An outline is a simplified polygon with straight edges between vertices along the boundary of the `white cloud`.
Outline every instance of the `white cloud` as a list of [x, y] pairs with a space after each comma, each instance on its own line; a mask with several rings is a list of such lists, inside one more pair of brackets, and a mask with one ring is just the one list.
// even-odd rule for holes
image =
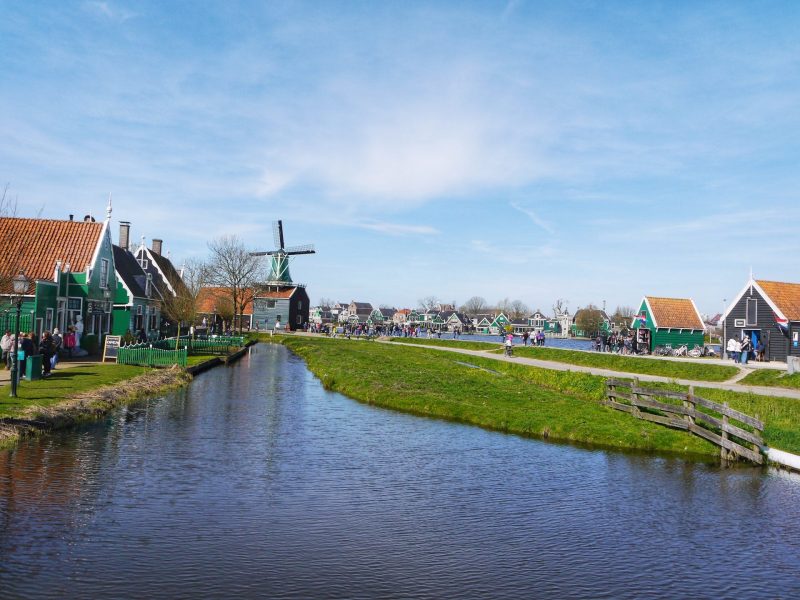
[[553, 234], [555, 233], [551, 224], [539, 216], [538, 213], [529, 208], [521, 205], [517, 202], [511, 202], [510, 206], [516, 210], [524, 214], [535, 224], [548, 233]]
[[409, 225], [376, 221], [353, 222], [352, 224], [356, 227], [390, 235], [437, 235], [441, 232], [433, 227], [426, 225]]
[[476, 240], [470, 241], [470, 247], [475, 251], [489, 257], [493, 260], [507, 264], [514, 265], [523, 265], [538, 259], [547, 259], [555, 257], [556, 253], [554, 248], [549, 245], [536, 246], [528, 245], [507, 245], [501, 246], [482, 240]]

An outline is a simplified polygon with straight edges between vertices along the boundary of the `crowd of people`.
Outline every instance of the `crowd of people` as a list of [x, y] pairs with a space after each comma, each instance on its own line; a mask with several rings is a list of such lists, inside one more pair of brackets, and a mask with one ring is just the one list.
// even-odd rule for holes
[[[71, 357], [78, 343], [74, 327], [70, 326], [67, 332], [62, 335], [57, 327], [52, 332], [48, 331], [43, 332], [41, 338], [33, 331], [19, 334], [19, 351], [23, 354], [19, 358], [18, 370], [21, 378], [25, 378], [27, 362], [33, 356], [42, 356], [42, 377], [50, 377], [58, 362], [60, 354]], [[11, 369], [16, 348], [14, 336], [10, 330], [6, 330], [0, 341], [0, 348], [2, 352], [2, 362], [6, 368]]]
[[631, 331], [626, 334], [621, 332], [614, 332], [609, 335], [598, 334], [594, 341], [596, 351], [601, 352], [612, 352], [617, 354], [630, 355], [639, 353], [638, 345], [635, 337]]
[[731, 336], [726, 345], [726, 350], [729, 357], [737, 364], [747, 364], [751, 358], [759, 362], [763, 362], [766, 348], [763, 341], [759, 339], [754, 347], [750, 338], [743, 334], [740, 340]]

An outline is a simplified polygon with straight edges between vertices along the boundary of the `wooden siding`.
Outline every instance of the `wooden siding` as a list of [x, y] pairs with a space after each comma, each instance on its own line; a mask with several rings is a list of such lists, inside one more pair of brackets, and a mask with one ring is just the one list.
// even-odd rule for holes
[[[759, 330], [766, 346], [765, 359], [775, 361], [786, 362], [788, 343], [787, 337], [776, 324], [773, 310], [755, 288], [751, 287], [730, 310], [725, 320], [723, 349], [727, 344], [727, 342], [732, 336], [739, 340], [745, 330]], [[746, 321], [747, 298], [756, 298], [757, 305], [756, 326], [734, 327], [735, 321], [739, 319]], [[764, 337], [766, 333], [769, 337], [768, 342]]]
[[671, 344], [674, 349], [686, 343], [690, 351], [696, 345], [703, 346], [704, 342], [704, 333], [701, 331], [693, 330], [659, 329], [652, 333], [653, 347], [661, 345]]

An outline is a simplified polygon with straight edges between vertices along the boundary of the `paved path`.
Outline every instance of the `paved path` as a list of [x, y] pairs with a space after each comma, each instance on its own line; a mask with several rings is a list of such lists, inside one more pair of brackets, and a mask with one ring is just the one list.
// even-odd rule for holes
[[751, 393], [757, 395], [782, 397], [800, 399], [800, 390], [773, 387], [740, 385], [736, 382], [748, 373], [740, 374], [725, 382], [714, 382], [679, 379], [653, 375], [630, 373], [544, 360], [521, 357], [507, 357], [501, 354], [490, 354], [483, 350], [473, 350], [450, 347], [384, 341], [379, 343], [452, 352], [467, 355], [561, 371], [568, 371], [583, 372], [604, 377], [612, 377], [637, 378], [643, 382], [650, 382], [677, 383], [681, 385], [725, 390], [743, 393]]

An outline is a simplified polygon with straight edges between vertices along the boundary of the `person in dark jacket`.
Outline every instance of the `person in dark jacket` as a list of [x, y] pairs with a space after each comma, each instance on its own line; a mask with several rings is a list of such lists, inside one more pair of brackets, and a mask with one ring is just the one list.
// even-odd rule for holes
[[40, 343], [39, 350], [42, 357], [43, 377], [47, 377], [51, 376], [51, 360], [56, 350], [54, 341], [50, 332], [46, 331], [43, 335]]

